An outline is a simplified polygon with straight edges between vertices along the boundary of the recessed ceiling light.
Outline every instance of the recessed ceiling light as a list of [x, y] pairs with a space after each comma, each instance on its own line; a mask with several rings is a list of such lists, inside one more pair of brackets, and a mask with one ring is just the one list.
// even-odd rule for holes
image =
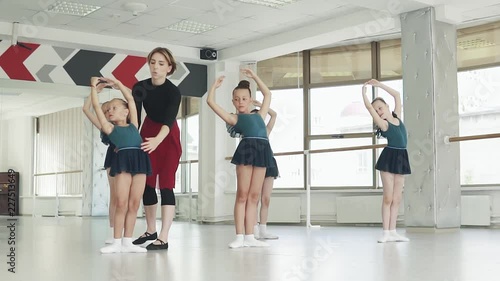
[[206, 32], [215, 28], [217, 28], [218, 27], [214, 25], [195, 22], [193, 21], [184, 20], [179, 22], [178, 22], [167, 27], [166, 29], [170, 30], [197, 34]]
[[299, 1], [300, 0], [235, 0], [237, 1], [250, 4], [260, 5], [268, 7], [277, 8]]
[[78, 16], [85, 16], [101, 8], [100, 6], [89, 5], [85, 4], [70, 2], [61, 1], [57, 1], [46, 9], [47, 12], [66, 14]]

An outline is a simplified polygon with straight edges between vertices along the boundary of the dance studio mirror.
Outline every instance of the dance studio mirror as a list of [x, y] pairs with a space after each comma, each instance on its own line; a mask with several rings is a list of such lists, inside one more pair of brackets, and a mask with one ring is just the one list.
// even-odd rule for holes
[[[88, 96], [88, 87], [81, 86], [12, 80], [0, 81], [0, 173], [13, 169], [20, 174], [19, 203], [21, 213], [37, 216], [54, 216], [79, 215], [84, 211], [90, 212], [90, 207], [84, 204], [84, 194], [92, 194], [91, 183], [86, 181], [91, 177], [84, 173], [91, 173], [93, 155], [98, 158], [100, 147], [94, 148], [94, 143], [100, 143], [93, 138], [100, 136], [98, 131], [94, 130], [82, 112], [82, 107]], [[120, 96], [120, 92], [106, 87], [99, 95], [101, 102], [115, 98]], [[95, 208], [95, 213], [100, 210]], [[84, 205], [88, 207], [86, 211]]]

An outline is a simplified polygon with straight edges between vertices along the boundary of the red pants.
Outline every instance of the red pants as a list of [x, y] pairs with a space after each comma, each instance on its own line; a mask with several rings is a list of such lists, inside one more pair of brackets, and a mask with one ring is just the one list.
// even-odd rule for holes
[[[155, 188], [158, 185], [156, 181], [158, 176], [160, 190], [165, 188], [172, 189], [175, 187], [175, 175], [178, 168], [182, 150], [180, 139], [180, 131], [176, 121], [174, 122], [167, 137], [163, 140], [153, 152], [149, 154], [152, 167], [152, 174], [147, 177], [146, 184], [151, 187]], [[140, 134], [144, 141], [149, 137], [155, 137], [159, 132], [163, 124], [154, 122], [146, 116], [142, 125]]]

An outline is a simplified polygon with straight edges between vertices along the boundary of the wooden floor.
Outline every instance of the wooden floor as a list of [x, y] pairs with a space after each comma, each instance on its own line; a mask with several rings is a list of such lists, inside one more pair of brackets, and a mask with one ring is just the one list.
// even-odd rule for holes
[[[43, 218], [21, 217], [14, 221], [8, 221], [6, 217], [0, 217], [0, 281], [30, 280], [45, 281], [96, 281], [100, 280], [119, 281], [149, 280], [182, 281], [268, 280], [389, 281], [472, 281], [500, 280], [500, 230], [467, 228], [451, 233], [407, 233], [412, 242], [379, 244], [376, 241], [382, 231], [377, 227], [324, 227], [317, 229], [308, 229], [303, 226], [268, 226], [269, 231], [279, 235], [279, 240], [270, 241], [270, 248], [252, 248], [230, 249], [226, 246], [234, 237], [234, 227], [230, 225], [205, 225], [183, 222], [174, 222], [169, 240], [170, 250], [135, 254], [117, 254], [101, 255], [99, 250], [107, 236], [107, 218]], [[145, 230], [145, 219], [138, 219], [135, 233], [140, 234]], [[15, 266], [15, 274], [8, 271]]]

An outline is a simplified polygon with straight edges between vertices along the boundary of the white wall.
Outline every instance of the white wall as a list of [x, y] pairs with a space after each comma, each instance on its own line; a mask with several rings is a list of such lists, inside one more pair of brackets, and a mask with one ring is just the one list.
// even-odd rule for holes
[[20, 173], [20, 196], [25, 196], [30, 195], [30, 191], [32, 186], [33, 162], [33, 143], [34, 135], [33, 118], [24, 116], [13, 119], [0, 121], [0, 170], [5, 172], [9, 169], [12, 169]]
[[7, 129], [8, 121], [4, 120], [0, 120], [0, 171], [6, 171], [8, 170], [7, 165], [8, 164], [7, 157], [7, 135], [8, 137]]

